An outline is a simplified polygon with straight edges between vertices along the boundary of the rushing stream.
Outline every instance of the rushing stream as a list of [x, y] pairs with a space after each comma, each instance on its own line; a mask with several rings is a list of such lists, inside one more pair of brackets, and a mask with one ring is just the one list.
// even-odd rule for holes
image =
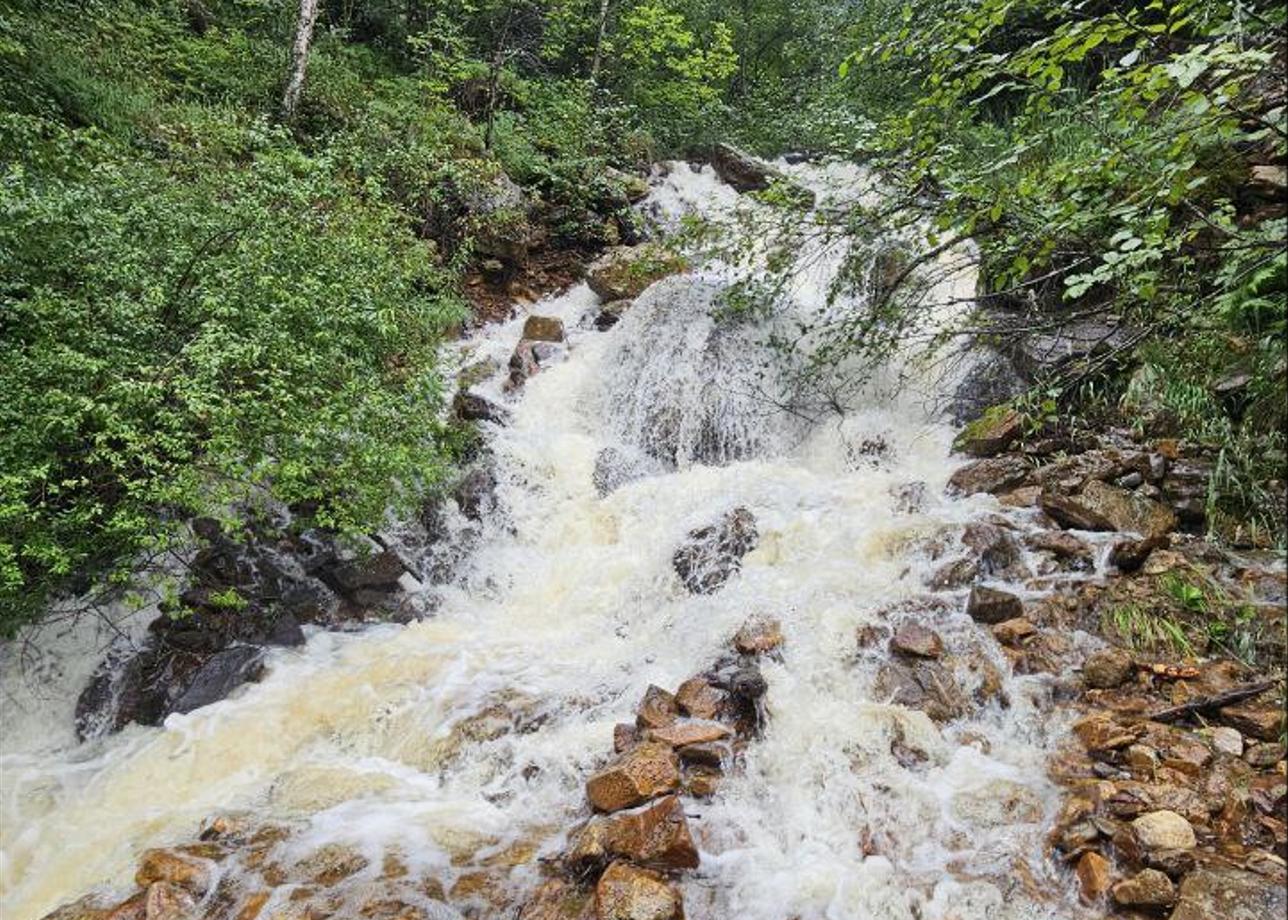
[[[719, 657], [740, 625], [753, 613], [777, 616], [787, 639], [780, 660], [765, 660], [767, 727], [712, 800], [690, 808], [703, 863], [682, 881], [687, 913], [694, 920], [817, 918], [1038, 918], [1077, 915], [1044, 856], [1043, 834], [1057, 802], [1043, 763], [1066, 726], [1051, 717], [1049, 676], [1012, 677], [1004, 658], [954, 601], [933, 622], [950, 647], [977, 646], [1005, 676], [1006, 707], [994, 702], [940, 728], [918, 711], [887, 703], [874, 684], [885, 646], [859, 650], [855, 630], [889, 619], [898, 603], [922, 595], [934, 562], [921, 547], [942, 529], [996, 510], [991, 497], [945, 498], [953, 430], [925, 393], [942, 385], [930, 379], [891, 395], [857, 395], [848, 412], [807, 419], [778, 409], [771, 360], [755, 330], [723, 330], [709, 315], [715, 270], [660, 282], [607, 333], [590, 326], [599, 301], [583, 283], [531, 309], [562, 318], [568, 333], [566, 360], [542, 370], [513, 395], [502, 395], [500, 374], [478, 390], [508, 407], [510, 424], [490, 430], [499, 506], [449, 584], [436, 587], [435, 613], [422, 621], [352, 633], [314, 632], [302, 648], [275, 650], [267, 677], [218, 704], [76, 746], [69, 727], [75, 692], [16, 666], [17, 647], [5, 651], [0, 880], [5, 920], [32, 920], [98, 884], [127, 884], [140, 849], [190, 837], [210, 815], [236, 808], [305, 825], [299, 846], [338, 841], [360, 847], [377, 869], [385, 852], [396, 849], [413, 870], [437, 873], [448, 889], [467, 864], [527, 839], [554, 854], [584, 806], [584, 783], [650, 683], [672, 688]], [[671, 555], [686, 534], [739, 505], [754, 512], [762, 539], [734, 579], [713, 595], [687, 594], [672, 569]], [[709, 172], [675, 163], [645, 204], [664, 217], [734, 208], [740, 199]], [[523, 321], [523, 315], [463, 343], [462, 361], [509, 358]], [[816, 250], [794, 293], [804, 309], [817, 309], [839, 257]], [[453, 726], [498, 704], [517, 714], [519, 730], [463, 734]], [[597, 489], [596, 465], [607, 447], [624, 470], [608, 495]], [[99, 649], [87, 627], [58, 641], [78, 647], [86, 676]], [[509, 876], [516, 896], [536, 884], [537, 863], [530, 860]], [[800, 167], [798, 176], [823, 188], [829, 173]], [[964, 274], [945, 282], [969, 293], [974, 279]]]

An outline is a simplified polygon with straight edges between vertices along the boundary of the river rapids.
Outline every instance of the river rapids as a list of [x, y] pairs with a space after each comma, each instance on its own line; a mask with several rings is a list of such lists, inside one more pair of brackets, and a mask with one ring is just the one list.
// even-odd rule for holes
[[[803, 243], [787, 304], [773, 320], [725, 322], [712, 312], [730, 268], [714, 263], [655, 285], [606, 333], [592, 327], [599, 299], [582, 283], [529, 309], [561, 320], [568, 331], [565, 357], [507, 395], [500, 372], [476, 388], [510, 412], [506, 426], [487, 426], [499, 504], [448, 583], [433, 587], [433, 614], [411, 625], [311, 633], [304, 647], [274, 650], [264, 679], [211, 706], [77, 745], [71, 708], [103, 645], [103, 623], [48, 630], [32, 640], [63, 662], [61, 674], [21, 665], [21, 642], [4, 650], [0, 900], [6, 920], [32, 920], [97, 886], [126, 886], [141, 849], [190, 838], [210, 815], [235, 809], [300, 825], [299, 846], [341, 842], [367, 854], [373, 872], [395, 850], [413, 871], [438, 875], [447, 890], [470, 862], [532, 840], [538, 856], [512, 869], [506, 883], [516, 906], [539, 881], [540, 856], [557, 854], [586, 807], [584, 785], [650, 683], [672, 688], [717, 658], [749, 615], [776, 616], [786, 637], [780, 659], [765, 659], [765, 728], [711, 800], [688, 804], [702, 863], [680, 882], [690, 920], [994, 920], [1075, 917], [1080, 910], [1045, 855], [1044, 836], [1059, 801], [1044, 764], [1068, 726], [1050, 705], [1050, 676], [1016, 676], [954, 596], [932, 623], [950, 646], [977, 645], [1003, 675], [1006, 706], [994, 701], [944, 725], [882, 697], [875, 678], [886, 649], [856, 646], [855, 633], [920, 595], [935, 564], [924, 547], [935, 535], [998, 509], [991, 496], [945, 497], [954, 430], [942, 412], [945, 370], [904, 355], [829, 412], [795, 411], [789, 357], [765, 344], [769, 327], [807, 314], [856, 308], [862, 293], [828, 299], [844, 246]], [[672, 554], [688, 533], [740, 505], [754, 512], [761, 539], [734, 578], [709, 596], [686, 593], [672, 567]], [[666, 226], [689, 212], [717, 221], [757, 206], [702, 169], [677, 162], [658, 172], [644, 207]], [[459, 343], [459, 362], [509, 358], [524, 321], [522, 314]], [[526, 713], [521, 729], [466, 737], [453, 728], [501, 701]], [[867, 180], [850, 168], [782, 166], [821, 197]], [[975, 278], [965, 269], [941, 273], [945, 304], [971, 295]], [[623, 470], [609, 492], [596, 472], [607, 448]]]

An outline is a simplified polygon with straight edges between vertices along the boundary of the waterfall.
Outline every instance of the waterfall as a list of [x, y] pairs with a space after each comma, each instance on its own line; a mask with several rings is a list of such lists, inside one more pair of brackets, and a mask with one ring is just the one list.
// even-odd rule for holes
[[[559, 317], [568, 331], [565, 355], [509, 394], [499, 373], [477, 390], [507, 407], [511, 420], [489, 433], [499, 509], [479, 525], [472, 554], [437, 586], [433, 616], [403, 627], [381, 626], [354, 633], [311, 631], [304, 647], [272, 651], [265, 678], [215, 705], [79, 745], [63, 734], [55, 747], [37, 742], [39, 725], [71, 723], [70, 701], [55, 692], [39, 694], [5, 661], [0, 849], [0, 903], [10, 920], [32, 920], [96, 885], [127, 886], [140, 850], [191, 837], [206, 817], [233, 809], [300, 826], [299, 847], [338, 842], [359, 850], [376, 873], [389, 852], [451, 889], [470, 867], [526, 841], [534, 854], [509, 871], [512, 904], [538, 884], [540, 859], [558, 852], [585, 807], [584, 783], [650, 683], [672, 688], [719, 657], [742, 622], [756, 613], [779, 618], [786, 639], [780, 659], [765, 662], [767, 721], [736, 772], [700, 810], [701, 867], [681, 882], [690, 920], [865, 918], [940, 920], [1069, 917], [1080, 909], [1051, 889], [1043, 836], [1058, 801], [1043, 765], [1067, 726], [1050, 713], [1051, 677], [1017, 675], [964, 611], [960, 591], [925, 600], [936, 540], [997, 507], [989, 497], [945, 498], [953, 429], [924, 395], [942, 385], [931, 379], [891, 392], [920, 367], [912, 359], [849, 393], [834, 411], [797, 411], [795, 359], [769, 345], [773, 323], [855, 306], [826, 297], [843, 255], [823, 242], [806, 250], [785, 311], [764, 323], [716, 316], [731, 273], [711, 264], [654, 285], [607, 333], [593, 328], [599, 299], [583, 283], [533, 306], [530, 312]], [[951, 664], [969, 691], [990, 667], [1002, 685], [982, 703], [943, 725], [890, 699], [884, 643], [864, 648], [855, 635], [921, 617], [959, 654]], [[735, 577], [711, 595], [688, 594], [671, 567], [676, 545], [737, 505], [753, 511], [761, 537]], [[709, 169], [673, 163], [645, 205], [665, 223], [693, 210], [719, 222], [755, 205], [719, 182]], [[461, 364], [493, 357], [503, 368], [525, 320], [521, 315], [461, 343]], [[851, 169], [782, 165], [796, 179], [827, 192], [858, 180]], [[62, 640], [86, 657], [102, 650], [82, 634]], [[502, 723], [496, 731], [462, 731], [490, 712]], [[951, 276], [944, 283], [959, 293], [973, 288], [971, 277]]]

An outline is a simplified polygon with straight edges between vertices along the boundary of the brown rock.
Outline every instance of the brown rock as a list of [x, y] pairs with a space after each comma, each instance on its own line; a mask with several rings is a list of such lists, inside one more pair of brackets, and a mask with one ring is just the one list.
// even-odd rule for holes
[[937, 660], [913, 659], [909, 661], [893, 661], [882, 665], [877, 673], [873, 688], [876, 698], [923, 712], [935, 722], [946, 722], [964, 715], [968, 709], [968, 700], [951, 671]]
[[1104, 897], [1112, 884], [1112, 868], [1110, 863], [1104, 856], [1094, 851], [1086, 851], [1080, 858], [1076, 867], [1076, 873], [1080, 884], [1082, 900], [1086, 903], [1093, 903]]
[[1110, 647], [1093, 653], [1087, 657], [1082, 669], [1082, 678], [1086, 686], [1097, 689], [1110, 689], [1120, 686], [1131, 678], [1135, 670], [1132, 655], [1121, 649]]
[[1039, 486], [1024, 486], [1015, 489], [997, 494], [997, 499], [1000, 504], [1007, 507], [1026, 508], [1037, 506], [1043, 489]]
[[209, 864], [202, 860], [163, 849], [150, 849], [144, 852], [134, 881], [142, 888], [147, 888], [156, 882], [167, 882], [201, 897], [209, 888], [212, 880]]
[[931, 575], [927, 582], [928, 586], [936, 590], [950, 590], [962, 587], [975, 581], [980, 576], [980, 565], [978, 560], [972, 557], [964, 557], [952, 561], [942, 566]]
[[992, 631], [995, 638], [1004, 645], [1018, 647], [1023, 644], [1024, 640], [1036, 634], [1037, 628], [1027, 619], [1021, 617], [1008, 620], [993, 626]]
[[976, 585], [971, 590], [967, 604], [966, 613], [977, 622], [992, 625], [1022, 616], [1023, 612], [1023, 603], [1017, 596], [997, 589]]
[[656, 742], [644, 742], [619, 757], [607, 767], [591, 776], [587, 783], [587, 795], [593, 807], [601, 812], [613, 812], [638, 805], [678, 788], [680, 777], [677, 758], [669, 745]]
[[1133, 492], [1093, 479], [1086, 484], [1077, 496], [1064, 496], [1047, 492], [1042, 496], [1042, 507], [1048, 514], [1066, 527], [1090, 530], [1112, 530], [1134, 532], [1146, 540], [1158, 540], [1166, 536], [1177, 524], [1175, 515], [1169, 508], [1137, 492]]
[[624, 859], [639, 865], [662, 870], [675, 870], [696, 868], [700, 862], [682, 805], [676, 796], [671, 794], [641, 809], [592, 819], [579, 835], [567, 859], [582, 872], [591, 866], [604, 865], [615, 859]]
[[941, 637], [934, 631], [917, 623], [905, 623], [896, 629], [889, 646], [894, 652], [914, 657], [929, 658], [940, 658], [945, 650]]
[[948, 486], [951, 491], [965, 495], [969, 495], [983, 492], [995, 494], [1013, 489], [1025, 482], [1032, 468], [1030, 464], [1021, 457], [1011, 456], [1004, 456], [979, 460], [968, 464], [955, 471], [948, 481]]
[[1123, 572], [1134, 572], [1141, 568], [1155, 550], [1167, 546], [1170, 540], [1168, 535], [1162, 537], [1120, 540], [1114, 544], [1110, 551], [1109, 562]]
[[533, 341], [560, 342], [564, 341], [565, 334], [562, 320], [556, 317], [533, 315], [529, 315], [525, 321], [522, 334], [522, 339]]
[[755, 616], [745, 622], [734, 637], [733, 643], [736, 650], [744, 654], [760, 654], [774, 650], [781, 646], [784, 640], [780, 622], [774, 618]]
[[720, 768], [731, 753], [731, 749], [728, 744], [716, 742], [704, 743], [687, 745], [677, 751], [681, 761], [686, 764], [693, 764], [716, 768]]
[[754, 515], [748, 509], [739, 507], [725, 514], [717, 523], [690, 531], [684, 543], [673, 552], [672, 566], [687, 589], [694, 594], [710, 594], [720, 589], [732, 576], [740, 571], [743, 557], [754, 549], [760, 540]]
[[1041, 531], [1027, 537], [1026, 542], [1032, 550], [1048, 552], [1059, 559], [1073, 560], [1082, 563], [1090, 563], [1093, 557], [1092, 547], [1087, 542], [1065, 531]]
[[196, 904], [191, 894], [183, 888], [164, 881], [157, 881], [148, 886], [145, 901], [145, 920], [197, 920]]
[[677, 689], [676, 700], [681, 711], [690, 717], [702, 719], [716, 719], [720, 714], [726, 701], [726, 694], [700, 675], [687, 680]]
[[686, 266], [683, 259], [670, 253], [663, 247], [653, 244], [646, 244], [639, 246], [622, 246], [611, 249], [590, 267], [587, 278], [589, 286], [604, 302], [632, 299], [636, 297], [657, 280], [684, 270]]
[[598, 920], [683, 920], [682, 900], [679, 892], [660, 875], [649, 870], [636, 868], [622, 862], [615, 862], [603, 874], [596, 885], [595, 907]]
[[1283, 729], [1284, 712], [1277, 704], [1246, 703], [1222, 708], [1219, 713], [1222, 721], [1246, 735], [1265, 741], [1276, 741]]
[[679, 707], [676, 697], [667, 691], [655, 685], [650, 685], [647, 689], [637, 714], [637, 726], [642, 729], [661, 728], [674, 722], [679, 716]]
[[649, 740], [661, 742], [676, 748], [681, 748], [692, 745], [699, 745], [721, 740], [731, 735], [730, 729], [720, 723], [705, 721], [699, 722], [678, 722], [664, 728], [650, 730], [647, 736]]
[[1121, 906], [1154, 908], [1169, 906], [1176, 901], [1176, 890], [1170, 878], [1164, 873], [1155, 869], [1144, 869], [1133, 877], [1115, 884], [1112, 889], [1113, 900]]
[[1180, 885], [1178, 902], [1169, 920], [1265, 920], [1284, 917], [1288, 910], [1288, 899], [1284, 885], [1243, 870], [1220, 866], [1211, 866], [1198, 869], [1186, 876]]
[[683, 787], [686, 794], [698, 798], [704, 798], [714, 795], [722, 778], [721, 770], [708, 766], [696, 765], [686, 771], [683, 782]]

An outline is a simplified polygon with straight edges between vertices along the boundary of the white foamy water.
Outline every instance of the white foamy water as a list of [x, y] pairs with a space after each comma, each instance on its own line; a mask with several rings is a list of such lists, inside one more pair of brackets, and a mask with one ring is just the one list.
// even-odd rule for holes
[[[954, 651], [978, 645], [1007, 676], [1007, 708], [995, 702], [946, 727], [877, 696], [873, 681], [885, 651], [858, 652], [854, 633], [896, 602], [920, 595], [935, 563], [916, 549], [918, 541], [994, 508], [991, 498], [944, 499], [952, 433], [914, 387], [896, 398], [858, 394], [846, 413], [799, 418], [775, 406], [786, 393], [757, 328], [724, 329], [709, 317], [705, 290], [728, 274], [712, 268], [655, 287], [608, 333], [589, 327], [598, 299], [581, 284], [532, 311], [562, 317], [569, 332], [566, 360], [544, 369], [512, 397], [502, 396], [498, 377], [479, 390], [507, 404], [512, 423], [491, 432], [501, 510], [488, 522], [465, 576], [445, 587], [433, 620], [353, 634], [315, 633], [303, 648], [274, 650], [266, 679], [213, 706], [79, 746], [70, 740], [73, 689], [35, 696], [6, 655], [0, 881], [5, 920], [31, 920], [98, 884], [126, 892], [141, 849], [191, 837], [209, 815], [238, 808], [307, 824], [298, 847], [341, 841], [364, 850], [377, 870], [383, 853], [397, 850], [414, 871], [437, 873], [449, 888], [463, 865], [528, 838], [552, 855], [585, 807], [583, 781], [611, 749], [611, 725], [628, 720], [649, 683], [672, 688], [723, 654], [739, 625], [753, 613], [779, 617], [787, 641], [780, 661], [765, 661], [767, 726], [711, 802], [688, 802], [703, 865], [683, 880], [687, 915], [695, 920], [1048, 918], [1076, 915], [1043, 858], [1043, 832], [1057, 801], [1042, 764], [1062, 726], [1051, 721], [1042, 677], [1010, 677], [1005, 660], [962, 611], [961, 597], [927, 618]], [[709, 523], [737, 505], [754, 512], [761, 538], [738, 575], [712, 596], [687, 594], [671, 568], [671, 554], [689, 530]], [[676, 164], [651, 198], [663, 215], [748, 206], [707, 171]], [[606, 447], [637, 456], [656, 446], [640, 433], [662, 409], [673, 450], [606, 497], [593, 485], [596, 457]], [[802, 309], [816, 309], [840, 257], [819, 243], [792, 292]], [[497, 702], [519, 714], [520, 731], [462, 739], [452, 727]], [[519, 317], [464, 345], [468, 359], [509, 357], [524, 318]], [[916, 481], [926, 484], [924, 505], [907, 512], [892, 493]], [[536, 863], [525, 864], [509, 877], [516, 898], [537, 883]], [[855, 173], [801, 170], [810, 182], [861, 181]], [[1030, 895], [1024, 868], [1052, 895]], [[93, 666], [92, 646], [80, 637], [80, 653]], [[974, 279], [960, 276], [951, 283], [968, 292]], [[920, 752], [905, 766], [896, 749]]]

